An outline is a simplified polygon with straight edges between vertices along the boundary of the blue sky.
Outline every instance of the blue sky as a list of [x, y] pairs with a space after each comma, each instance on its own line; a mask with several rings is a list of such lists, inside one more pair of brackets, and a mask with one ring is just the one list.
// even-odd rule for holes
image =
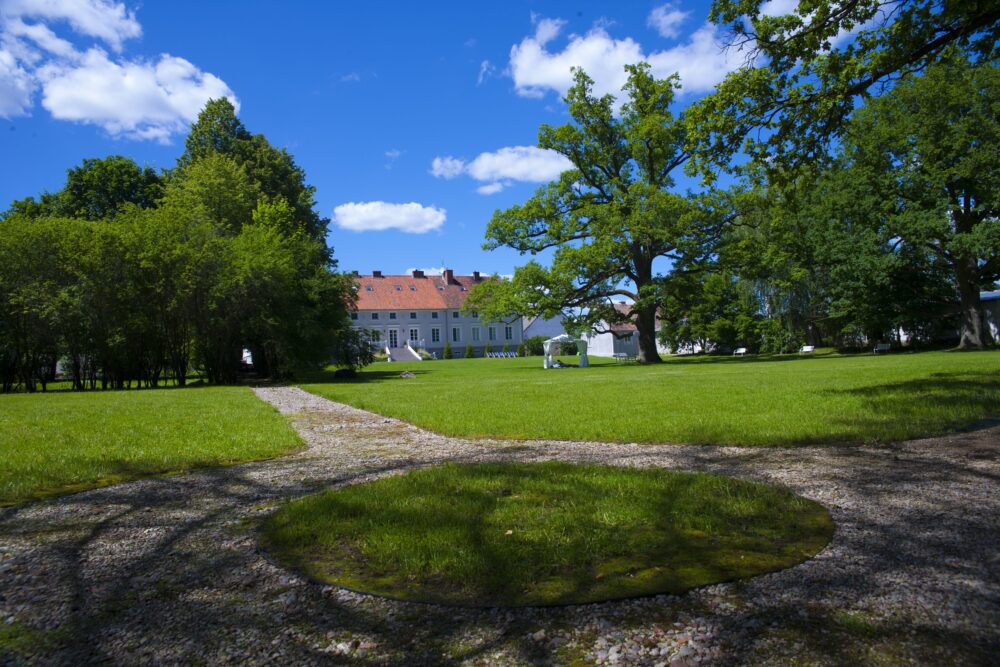
[[236, 101], [245, 126], [290, 151], [316, 188], [320, 213], [333, 219], [329, 239], [342, 269], [392, 272], [446, 266], [464, 274], [473, 270], [507, 273], [526, 260], [510, 250], [482, 251], [485, 227], [494, 211], [522, 201], [564, 166], [560, 158], [533, 150], [540, 123], [560, 124], [568, 119], [562, 99], [573, 65], [583, 66], [595, 79], [600, 92], [618, 90], [624, 63], [648, 59], [659, 76], [680, 70], [685, 88], [679, 106], [698, 98], [743, 61], [743, 55], [720, 50], [722, 34], [707, 22], [708, 2], [321, 3], [151, 0], [143, 4], [110, 0], [0, 0], [0, 204], [63, 186], [66, 169], [89, 157], [122, 154], [155, 167], [171, 167], [182, 149], [185, 130], [206, 98], [225, 94]]

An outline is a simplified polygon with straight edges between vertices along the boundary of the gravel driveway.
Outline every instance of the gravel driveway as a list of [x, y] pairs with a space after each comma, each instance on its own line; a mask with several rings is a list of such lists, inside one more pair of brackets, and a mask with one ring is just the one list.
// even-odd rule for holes
[[[286, 387], [258, 389], [256, 394], [290, 417], [309, 447], [300, 454], [276, 460], [151, 479], [0, 510], [0, 663], [225, 664], [544, 664], [557, 663], [656, 664], [991, 664], [1000, 651], [1000, 424], [960, 434], [878, 447], [777, 449], [555, 442], [470, 441], [438, 435]], [[554, 609], [465, 610], [387, 600], [309, 582], [273, 564], [256, 546], [255, 527], [277, 502], [333, 485], [356, 482], [412, 466], [445, 461], [540, 460], [550, 459], [701, 470], [782, 484], [829, 507], [837, 526], [832, 543], [814, 559], [787, 570], [737, 583], [711, 586], [685, 594]]]

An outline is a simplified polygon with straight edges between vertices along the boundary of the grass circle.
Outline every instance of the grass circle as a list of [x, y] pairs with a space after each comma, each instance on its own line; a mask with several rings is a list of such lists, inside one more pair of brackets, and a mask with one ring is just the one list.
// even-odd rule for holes
[[546, 463], [449, 464], [324, 492], [287, 503], [263, 524], [260, 536], [264, 547], [281, 562], [316, 579], [352, 589], [403, 599], [466, 606], [517, 606], [583, 603], [661, 593], [679, 593], [698, 586], [742, 578], [782, 569], [812, 557], [830, 541], [834, 524], [823, 506], [778, 487], [709, 474], [552, 462]]

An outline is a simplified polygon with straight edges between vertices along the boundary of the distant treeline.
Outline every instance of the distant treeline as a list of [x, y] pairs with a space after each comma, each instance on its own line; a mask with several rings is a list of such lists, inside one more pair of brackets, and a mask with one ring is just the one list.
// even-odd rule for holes
[[193, 370], [214, 383], [234, 383], [241, 370], [242, 350], [251, 349], [255, 374], [272, 377], [327, 362], [351, 335], [347, 311], [352, 296], [350, 281], [337, 272], [325, 239], [327, 222], [314, 212], [314, 191], [288, 152], [273, 148], [262, 135], [251, 135], [236, 117], [232, 104], [225, 99], [210, 101], [193, 126], [176, 168], [161, 174], [119, 156], [89, 160], [70, 171], [64, 190], [14, 202], [0, 219], [0, 391], [36, 391], [55, 379], [57, 364], [76, 389], [154, 387], [169, 381], [181, 386]]

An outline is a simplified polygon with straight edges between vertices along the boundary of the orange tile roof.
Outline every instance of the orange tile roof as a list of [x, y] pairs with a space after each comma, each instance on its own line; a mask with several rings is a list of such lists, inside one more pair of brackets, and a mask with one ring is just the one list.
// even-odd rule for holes
[[473, 276], [451, 276], [450, 282], [443, 276], [414, 277], [410, 275], [383, 275], [379, 277], [371, 275], [353, 276], [357, 291], [356, 309], [361, 310], [432, 310], [461, 309], [468, 295], [473, 286], [484, 280], [486, 276], [481, 276], [478, 280]]

